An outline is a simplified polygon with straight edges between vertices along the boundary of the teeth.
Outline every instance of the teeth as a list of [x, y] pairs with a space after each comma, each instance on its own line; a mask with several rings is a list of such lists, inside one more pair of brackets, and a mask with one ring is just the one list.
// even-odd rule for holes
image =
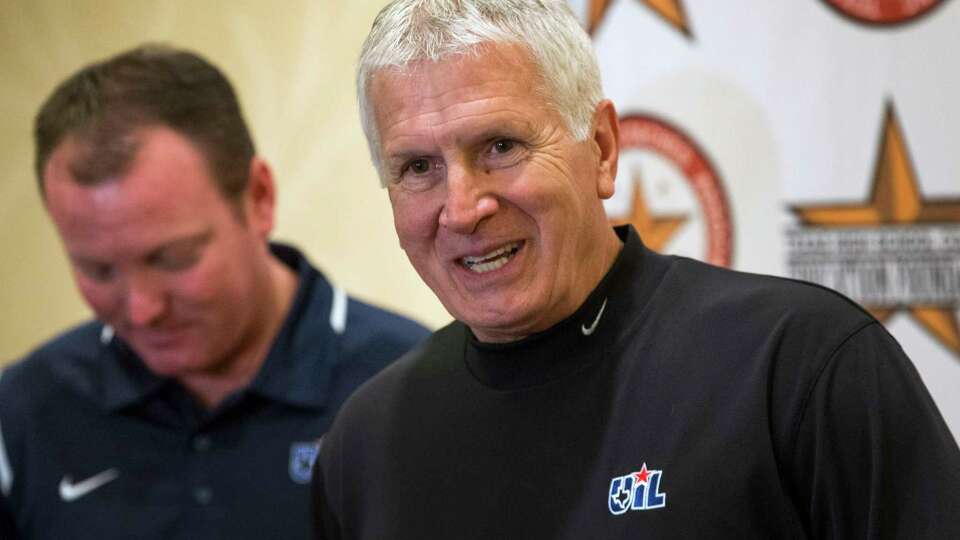
[[507, 263], [512, 256], [516, 253], [520, 246], [520, 242], [515, 242], [497, 249], [487, 254], [478, 257], [472, 256], [467, 256], [462, 258], [463, 264], [469, 269], [477, 273], [483, 273], [498, 269]]
[[471, 265], [469, 263], [467, 267], [474, 272], [479, 273], [483, 273], [498, 269], [504, 265], [508, 261], [508, 257], [504, 257], [494, 261], [486, 263], [479, 263]]

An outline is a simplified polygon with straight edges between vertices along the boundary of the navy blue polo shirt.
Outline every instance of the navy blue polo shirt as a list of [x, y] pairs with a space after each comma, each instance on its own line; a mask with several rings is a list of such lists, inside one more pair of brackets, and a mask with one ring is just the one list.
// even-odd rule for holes
[[272, 252], [299, 275], [299, 285], [292, 307], [259, 373], [248, 387], [230, 396], [214, 410], [203, 409], [176, 380], [155, 376], [127, 345], [99, 322], [90, 322], [62, 334], [3, 372], [0, 388], [0, 537], [47, 538], [227, 539], [309, 538], [309, 479], [318, 444], [342, 402], [360, 384], [426, 336], [428, 331], [414, 322], [350, 298], [331, 286], [296, 249], [274, 244]]

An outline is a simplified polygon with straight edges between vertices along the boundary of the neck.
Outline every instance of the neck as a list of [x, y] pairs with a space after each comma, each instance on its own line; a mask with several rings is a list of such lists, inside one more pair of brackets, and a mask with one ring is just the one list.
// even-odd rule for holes
[[490, 343], [507, 343], [521, 340], [531, 335], [548, 330], [567, 318], [580, 308], [613, 265], [623, 245], [613, 228], [609, 225], [604, 217], [603, 228], [598, 235], [592, 236], [585, 241], [585, 246], [577, 251], [587, 254], [581, 257], [582, 263], [577, 270], [578, 274], [574, 287], [564, 291], [561, 308], [555, 311], [550, 319], [536, 318], [537, 314], [520, 324], [504, 329], [470, 327], [473, 333], [479, 341]]
[[289, 268], [274, 257], [270, 255], [267, 271], [269, 278], [257, 302], [258, 310], [262, 315], [253, 322], [249, 336], [231, 353], [232, 359], [228, 362], [224, 362], [222, 368], [214, 371], [194, 373], [179, 378], [180, 383], [207, 409], [214, 408], [230, 395], [249, 385], [260, 370], [285, 319], [292, 303], [297, 287], [297, 277]]

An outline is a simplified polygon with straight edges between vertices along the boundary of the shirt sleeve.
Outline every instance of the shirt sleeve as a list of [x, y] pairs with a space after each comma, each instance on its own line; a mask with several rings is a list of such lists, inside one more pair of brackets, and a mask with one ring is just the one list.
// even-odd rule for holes
[[790, 473], [796, 490], [801, 514], [805, 515], [810, 535], [815, 538], [960, 538], [960, 450], [913, 365], [893, 338], [877, 323], [862, 328], [840, 345], [815, 379], [797, 423], [794, 451]]

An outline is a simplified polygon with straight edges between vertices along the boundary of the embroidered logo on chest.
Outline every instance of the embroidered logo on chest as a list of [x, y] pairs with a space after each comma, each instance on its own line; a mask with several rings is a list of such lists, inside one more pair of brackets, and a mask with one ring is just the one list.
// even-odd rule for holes
[[615, 477], [611, 481], [608, 499], [608, 508], [613, 515], [621, 515], [630, 510], [640, 511], [666, 507], [666, 494], [661, 489], [662, 470], [648, 469], [644, 462], [640, 470], [623, 476]]
[[309, 442], [295, 442], [291, 445], [289, 463], [288, 468], [291, 479], [295, 482], [301, 484], [306, 484], [310, 482], [312, 474], [312, 470], [318, 455], [323, 440]]

